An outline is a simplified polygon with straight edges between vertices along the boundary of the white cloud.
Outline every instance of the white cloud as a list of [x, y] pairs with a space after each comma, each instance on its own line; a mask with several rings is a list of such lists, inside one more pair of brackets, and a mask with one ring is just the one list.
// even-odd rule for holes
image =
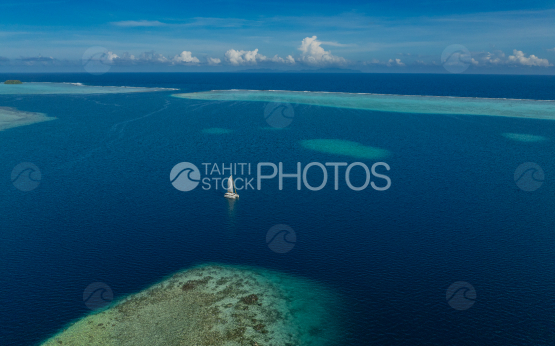
[[138, 58], [134, 59], [134, 55], [130, 55], [132, 61], [133, 60], [138, 60], [136, 61], [143, 62], [164, 63], [168, 63], [170, 60], [161, 54], [156, 53], [153, 51], [149, 51], [151, 52], [143, 52]]
[[[547, 59], [543, 59], [533, 55], [526, 56], [526, 54], [514, 48], [513, 54], [508, 56], [501, 50], [494, 50], [490, 52], [485, 51], [481, 52], [474, 52], [455, 58], [456, 64], [464, 63], [472, 65], [476, 67], [517, 67], [528, 66], [543, 67], [554, 66]], [[398, 59], [391, 59], [385, 64], [388, 66], [402, 66], [406, 65]], [[422, 60], [417, 60], [411, 63], [413, 65], [426, 65], [435, 66], [439, 64], [432, 62], [426, 62]], [[410, 54], [400, 54], [409, 57], [412, 55]], [[443, 63], [444, 67], [447, 63]]]
[[269, 61], [277, 63], [285, 63], [285, 60], [284, 59], [280, 57], [276, 54], [274, 57], [266, 59], [263, 60], [268, 61]]
[[119, 58], [118, 55], [117, 55], [110, 51], [108, 51], [104, 56], [103, 58], [104, 62], [110, 62], [108, 63], [113, 64], [115, 59], [117, 59]]
[[207, 61], [208, 65], [217, 65], [221, 63], [221, 60], [219, 58], [215, 58], [207, 57]]
[[162, 26], [166, 24], [158, 21], [139, 20], [141, 21], [126, 21], [112, 22], [111, 24], [118, 26], [125, 27], [149, 27]]
[[[363, 65], [368, 66], [380, 66], [395, 67], [399, 67], [406, 66], [406, 64], [401, 61], [402, 60], [397, 58], [395, 59], [390, 59], [387, 61], [381, 61], [377, 59], [373, 59], [368, 61], [364, 61], [360, 63]], [[422, 65], [423, 61], [418, 60], [413, 64]]]
[[258, 62], [268, 60], [264, 55], [258, 54], [258, 49], [252, 50], [254, 51], [249, 51], [229, 49], [225, 54], [226, 60], [231, 64], [236, 66], [243, 65], [254, 65]]
[[184, 64], [188, 65], [201, 63], [197, 57], [192, 56], [192, 53], [188, 51], [184, 51], [170, 59], [161, 54], [150, 51], [141, 53], [139, 57], [125, 52], [120, 57], [110, 52], [106, 53], [102, 59], [109, 63], [114, 62], [120, 64], [169, 64], [173, 65]]
[[172, 59], [172, 63], [175, 64], [196, 64], [200, 62], [201, 61], [197, 58], [192, 56], [192, 53], [189, 51], [184, 51], [177, 55]]
[[280, 57], [276, 54], [275, 56], [271, 58], [267, 58], [263, 56], [261, 56], [260, 61], [276, 63], [284, 64], [288, 63], [289, 64], [293, 64], [295, 63], [295, 59], [290, 55], [289, 55], [284, 59]]
[[552, 66], [547, 59], [541, 59], [534, 55], [527, 56], [521, 50], [513, 49], [513, 55], [506, 56], [501, 50], [495, 50], [492, 52], [483, 52], [473, 53], [472, 56], [471, 63], [476, 66], [503, 66], [501, 65], [510, 66], [539, 66], [543, 67]]
[[278, 56], [277, 54], [272, 57], [267, 57], [258, 53], [258, 49], [250, 51], [230, 49], [225, 54], [225, 60], [230, 64], [235, 66], [246, 65], [255, 65], [259, 63], [264, 63], [287, 64], [293, 65], [299, 62], [311, 65], [319, 65], [342, 64], [347, 63], [347, 60], [342, 57], [332, 55], [331, 52], [325, 50], [320, 46], [326, 43], [331, 45], [344, 46], [335, 42], [324, 42], [318, 41], [316, 35], [302, 40], [301, 44], [298, 48], [301, 52], [300, 56], [295, 59], [292, 55], [288, 55], [284, 58]]
[[225, 58], [228, 63], [235, 66], [246, 65], [255, 65], [259, 63], [265, 63], [288, 64], [295, 64], [295, 59], [289, 54], [285, 59], [280, 57], [276, 53], [276, 55], [270, 58], [258, 53], [258, 49], [251, 51], [238, 50], [230, 49], [225, 54]]
[[506, 56], [504, 52], [500, 51], [495, 51], [492, 53], [488, 52], [484, 58], [485, 62], [490, 64], [497, 65], [502, 64]]
[[386, 65], [389, 67], [396, 66], [406, 66], [405, 63], [402, 62], [400, 58], [399, 60], [398, 58], [396, 59], [389, 59], [389, 60]]
[[309, 64], [314, 65], [339, 64], [347, 63], [344, 58], [332, 55], [330, 51], [325, 51], [321, 46], [322, 42], [318, 41], [316, 35], [311, 37], [307, 37], [302, 41], [301, 45], [298, 49], [302, 52], [299, 61]]
[[537, 66], [546, 67], [551, 65], [547, 59], [541, 59], [534, 55], [527, 56], [521, 51], [514, 49], [513, 54], [507, 57], [505, 53], [499, 50], [495, 50], [492, 52], [485, 52], [473, 53], [472, 64], [476, 66], [499, 66], [503, 65], [516, 66]]
[[119, 59], [127, 61], [132, 61], [137, 60], [134, 55], [127, 53], [129, 52], [124, 52], [119, 58]]
[[514, 55], [508, 56], [508, 63], [511, 64], [511, 63], [519, 65], [530, 66], [540, 66], [545, 67], [552, 66], [547, 59], [543, 59], [539, 58], [534, 55], [531, 55], [527, 58], [524, 53], [515, 49], [513, 51]]
[[555, 52], [555, 48], [551, 48], [553, 49], [547, 49], [547, 51]]

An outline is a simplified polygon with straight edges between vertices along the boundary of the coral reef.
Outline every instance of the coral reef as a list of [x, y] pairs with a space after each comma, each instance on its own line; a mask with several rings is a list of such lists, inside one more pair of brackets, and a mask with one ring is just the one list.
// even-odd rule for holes
[[103, 311], [89, 315], [69, 326], [65, 330], [46, 341], [43, 345], [169, 345], [230, 345], [288, 346], [299, 345], [336, 345], [338, 330], [333, 323], [331, 302], [337, 301], [330, 292], [309, 281], [262, 269], [213, 265], [206, 265], [181, 272], [137, 294], [129, 296]]

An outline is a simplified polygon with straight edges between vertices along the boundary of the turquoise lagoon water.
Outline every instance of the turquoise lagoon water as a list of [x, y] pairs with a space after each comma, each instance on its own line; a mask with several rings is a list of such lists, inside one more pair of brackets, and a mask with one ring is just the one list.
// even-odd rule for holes
[[207, 92], [180, 94], [174, 95], [183, 98], [201, 100], [239, 101], [280, 102], [365, 110], [387, 112], [397, 112], [423, 114], [477, 115], [504, 116], [555, 120], [555, 101], [547, 100], [522, 100], [434, 96], [392, 95], [356, 93], [316, 92], [245, 90], [215, 90]]
[[39, 82], [26, 82], [22, 84], [6, 84], [0, 83], [0, 95], [6, 95], [55, 94], [93, 94], [120, 93], [143, 92], [149, 92], [166, 90], [170, 90], [172, 89], [156, 88], [126, 87], [127, 86], [101, 86], [85, 85], [81, 83], [61, 83]]

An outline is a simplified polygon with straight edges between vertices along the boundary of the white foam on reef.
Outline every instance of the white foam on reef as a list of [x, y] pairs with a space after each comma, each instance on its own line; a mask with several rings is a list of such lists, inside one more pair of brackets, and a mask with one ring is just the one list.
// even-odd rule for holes
[[21, 111], [14, 108], [6, 107], [0, 107], [0, 131], [7, 130], [5, 129], [28, 125], [40, 122], [54, 120], [57, 119], [53, 117], [49, 117], [42, 113], [30, 112]]
[[337, 312], [340, 299], [329, 290], [312, 281], [260, 268], [210, 264], [196, 267], [178, 273], [136, 294], [128, 296], [102, 311], [87, 316], [71, 324], [45, 342], [44, 346], [75, 345], [162, 345], [166, 346], [183, 345], [237, 346], [241, 345], [278, 346], [288, 345], [333, 346], [340, 345], [341, 334], [340, 319]]
[[357, 109], [374, 111], [407, 113], [498, 116], [555, 120], [555, 100], [525, 100], [519, 99], [436, 96], [406, 95], [359, 93], [265, 90], [214, 90], [207, 92], [183, 93], [172, 95], [180, 98], [201, 100], [274, 102], [293, 103], [329, 107]]
[[167, 91], [173, 91], [179, 89], [167, 88], [128, 87], [124, 86], [95, 86], [85, 85], [81, 83], [61, 83], [39, 82], [26, 82], [22, 84], [0, 84], [0, 95], [41, 94], [97, 94], [120, 93], [148, 92]]
[[478, 99], [493, 100], [497, 100], [538, 101], [555, 102], [555, 100], [531, 99], [500, 98], [471, 97], [453, 96], [422, 95], [416, 94], [394, 94], [372, 93], [360, 93], [340, 92], [318, 91], [278, 90], [270, 89], [266, 90], [244, 89], [230, 89], [226, 90], [212, 90], [208, 92], [217, 92], [238, 91], [261, 92], [265, 92], [292, 93], [301, 93], [328, 94], [360, 95], [368, 95], [391, 96], [410, 96], [431, 97], [445, 98], [466, 99]]

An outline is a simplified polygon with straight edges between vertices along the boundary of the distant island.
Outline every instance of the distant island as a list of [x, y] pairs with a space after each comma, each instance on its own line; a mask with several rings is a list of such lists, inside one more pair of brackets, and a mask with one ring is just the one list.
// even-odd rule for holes
[[318, 69], [304, 69], [297, 72], [301, 73], [363, 73], [362, 71], [353, 69], [337, 68], [322, 68]]
[[6, 84], [24, 84], [19, 80], [7, 80], [3, 83]]

